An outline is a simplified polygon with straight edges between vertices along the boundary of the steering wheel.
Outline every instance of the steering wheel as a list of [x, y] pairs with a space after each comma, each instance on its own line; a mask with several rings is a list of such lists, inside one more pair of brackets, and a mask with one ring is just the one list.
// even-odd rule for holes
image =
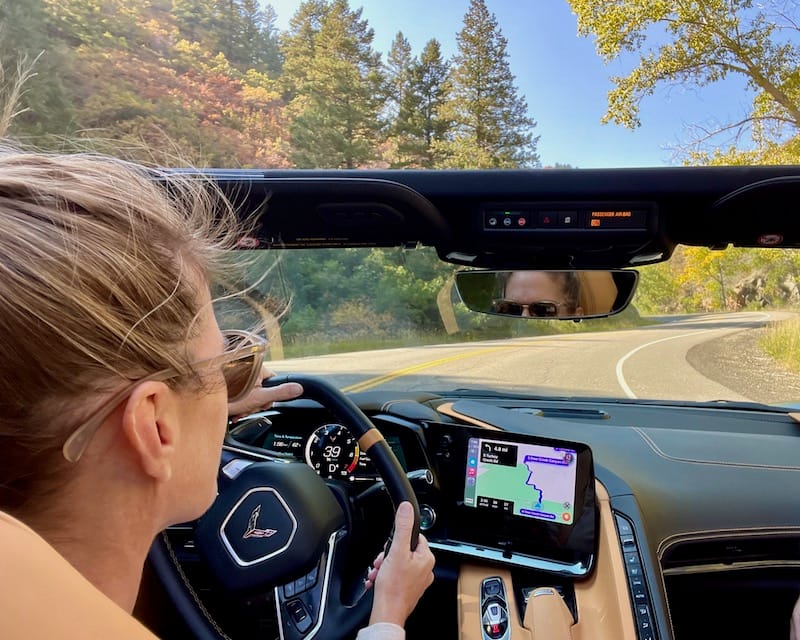
[[[197, 550], [220, 585], [229, 593], [252, 594], [274, 588], [281, 637], [286, 640], [346, 639], [366, 624], [372, 605], [372, 590], [365, 591], [362, 584], [347, 584], [348, 544], [354, 524], [346, 500], [339, 500], [314, 470], [302, 462], [270, 461], [237, 449], [235, 457], [223, 456], [219, 478], [219, 494], [212, 507], [196, 522], [194, 540]], [[409, 480], [386, 441], [364, 413], [340, 391], [320, 378], [298, 375], [282, 375], [265, 380], [264, 386], [275, 386], [287, 382], [298, 382], [305, 388], [302, 397], [318, 401], [351, 431], [380, 474], [395, 507], [403, 501], [411, 502], [416, 516], [410, 549], [416, 549], [419, 531], [419, 506]], [[204, 640], [227, 638], [200, 601], [176, 559], [165, 533], [155, 541], [149, 556], [150, 563], [194, 637]]]

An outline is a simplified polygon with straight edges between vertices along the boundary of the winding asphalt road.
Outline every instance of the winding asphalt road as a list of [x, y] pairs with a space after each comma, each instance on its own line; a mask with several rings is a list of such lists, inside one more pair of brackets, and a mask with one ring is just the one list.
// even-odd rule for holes
[[735, 332], [764, 326], [767, 322], [787, 319], [793, 315], [785, 312], [742, 312], [661, 318], [659, 323], [636, 329], [418, 347], [331, 355], [269, 362], [277, 373], [299, 372], [323, 376], [345, 391], [364, 391], [373, 389], [434, 391], [458, 388], [493, 389], [500, 391], [547, 395], [624, 397], [649, 399], [716, 400], [746, 401], [752, 399], [735, 392], [699, 373], [687, 360], [687, 352], [696, 345]]

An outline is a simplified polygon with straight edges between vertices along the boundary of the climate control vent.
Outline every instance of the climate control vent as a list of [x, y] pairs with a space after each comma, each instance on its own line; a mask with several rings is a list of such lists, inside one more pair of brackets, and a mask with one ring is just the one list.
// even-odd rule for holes
[[740, 536], [686, 541], [672, 545], [663, 552], [661, 563], [665, 573], [671, 570], [720, 570], [728, 566], [772, 566], [790, 564], [800, 564], [800, 536], [785, 534], [766, 534], [755, 537]]

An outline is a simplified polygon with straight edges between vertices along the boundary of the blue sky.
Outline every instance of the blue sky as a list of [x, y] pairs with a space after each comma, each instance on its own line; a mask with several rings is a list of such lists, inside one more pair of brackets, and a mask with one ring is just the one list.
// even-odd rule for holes
[[[742, 82], [735, 78], [701, 89], [673, 86], [661, 88], [641, 104], [642, 127], [632, 131], [615, 124], [601, 124], [612, 75], [624, 75], [636, 65], [635, 57], [605, 65], [596, 54], [592, 39], [578, 37], [576, 20], [566, 0], [486, 0], [508, 42], [509, 60], [519, 93], [527, 100], [530, 114], [537, 122], [536, 132], [540, 137], [538, 148], [542, 164], [566, 163], [583, 168], [599, 167], [659, 166], [682, 163], [677, 150], [691, 138], [690, 125], [711, 126], [715, 123], [738, 120], [748, 109], [751, 99]], [[383, 53], [384, 60], [397, 31], [402, 31], [417, 56], [430, 38], [439, 40], [447, 58], [456, 51], [456, 34], [460, 28], [470, 0], [349, 0], [352, 8], [362, 7], [363, 15], [375, 32], [374, 48]], [[285, 29], [301, 0], [269, 0], [278, 15], [278, 28]]]

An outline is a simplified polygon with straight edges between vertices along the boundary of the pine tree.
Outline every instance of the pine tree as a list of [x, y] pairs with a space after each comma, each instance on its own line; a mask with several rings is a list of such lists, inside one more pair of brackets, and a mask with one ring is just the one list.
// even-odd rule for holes
[[435, 166], [434, 143], [443, 143], [450, 123], [442, 117], [442, 108], [448, 97], [448, 77], [449, 65], [441, 58], [441, 49], [437, 40], [433, 39], [426, 44], [420, 57], [412, 59], [406, 72], [407, 79], [404, 88], [400, 90], [400, 83], [393, 89], [398, 98], [399, 105], [392, 127], [392, 132], [395, 149], [392, 165], [396, 167], [430, 167]]
[[387, 77], [389, 90], [387, 103], [390, 118], [396, 119], [399, 108], [410, 88], [413, 59], [411, 47], [409, 42], [401, 31], [396, 34], [387, 57]]
[[189, 41], [200, 43], [210, 48], [214, 18], [212, 9], [206, 0], [172, 0], [172, 12], [181, 37]]
[[441, 166], [467, 168], [507, 168], [536, 166], [539, 159], [535, 149], [539, 137], [534, 138], [532, 130], [537, 123], [529, 116], [525, 99], [518, 95], [507, 54], [507, 40], [502, 34], [494, 14], [490, 14], [484, 0], [471, 0], [461, 31], [457, 34], [458, 52], [454, 58], [451, 71], [452, 93], [443, 114], [453, 122], [453, 130], [446, 141], [434, 145], [435, 150], [442, 154]]
[[276, 25], [277, 15], [272, 5], [268, 4], [263, 7], [260, 41], [260, 46], [256, 58], [257, 62], [272, 78], [276, 78], [281, 74], [283, 62], [279, 46], [279, 32]]
[[278, 45], [277, 30], [275, 26], [276, 14], [271, 5], [267, 5], [262, 9], [259, 0], [237, 0], [238, 19], [235, 24], [239, 26], [233, 35], [230, 62], [242, 69], [248, 69], [252, 68], [268, 73], [274, 78], [280, 73], [281, 63]]
[[301, 167], [353, 168], [367, 165], [375, 159], [375, 151], [383, 136], [380, 114], [385, 98], [385, 78], [380, 57], [372, 48], [373, 33], [366, 20], [361, 19], [361, 9], [354, 11], [349, 8], [347, 0], [306, 0], [292, 19], [289, 32], [282, 43], [286, 97], [289, 101], [288, 109], [293, 118], [291, 126], [293, 161]]

